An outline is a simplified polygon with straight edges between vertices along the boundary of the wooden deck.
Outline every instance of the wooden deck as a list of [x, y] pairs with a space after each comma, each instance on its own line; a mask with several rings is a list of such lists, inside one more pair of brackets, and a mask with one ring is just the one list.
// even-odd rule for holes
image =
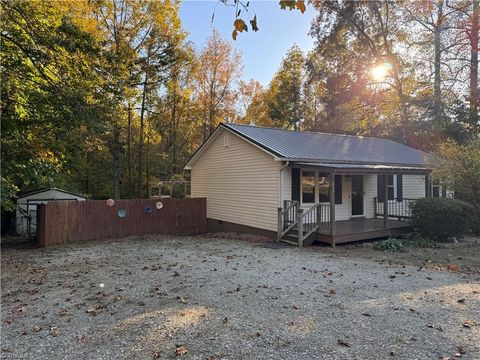
[[343, 221], [336, 221], [335, 226], [336, 230], [333, 236], [327, 232], [320, 231], [316, 234], [316, 238], [315, 240], [332, 244], [336, 244], [371, 239], [386, 237], [410, 232], [412, 230], [410, 225], [407, 221], [389, 220], [387, 222], [387, 227], [384, 227], [384, 223], [383, 219], [354, 218], [354, 219]]

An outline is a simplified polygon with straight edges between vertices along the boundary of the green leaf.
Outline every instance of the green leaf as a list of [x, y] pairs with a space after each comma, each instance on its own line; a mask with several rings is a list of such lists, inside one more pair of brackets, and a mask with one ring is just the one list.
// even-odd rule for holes
[[256, 32], [260, 29], [258, 28], [257, 23], [257, 19], [256, 14], [253, 19], [254, 20], [250, 20], [250, 23], [253, 31]]

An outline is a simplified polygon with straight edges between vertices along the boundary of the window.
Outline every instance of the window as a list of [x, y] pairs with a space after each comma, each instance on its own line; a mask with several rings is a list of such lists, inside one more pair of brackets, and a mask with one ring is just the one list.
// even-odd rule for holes
[[433, 180], [432, 189], [432, 197], [440, 197], [440, 193], [441, 185], [439, 181], [437, 180]]
[[314, 203], [315, 201], [315, 172], [313, 171], [302, 171], [302, 202], [305, 203]]
[[319, 175], [318, 179], [319, 191], [319, 202], [329, 202], [330, 200], [330, 185], [329, 180], [328, 173], [324, 173], [320, 172]]
[[[330, 178], [328, 173], [314, 171], [312, 170], [301, 170], [298, 168], [292, 168], [291, 178], [292, 182], [291, 184], [292, 200], [299, 200], [303, 203], [311, 204], [316, 202], [318, 198], [318, 202], [327, 203], [330, 201]], [[335, 180], [335, 204], [342, 204], [342, 175], [335, 175], [334, 182]]]
[[384, 193], [385, 179], [387, 179], [387, 182], [388, 200], [392, 200], [395, 196], [395, 192], [394, 177], [393, 175], [378, 175], [377, 178], [377, 193], [378, 201], [383, 203], [385, 195]]
[[228, 135], [224, 135], [224, 147], [228, 147], [229, 145], [229, 139]]
[[394, 183], [394, 176], [392, 175], [387, 175], [388, 183], [388, 200], [393, 200], [395, 196], [394, 195], [394, 188], [395, 190]]

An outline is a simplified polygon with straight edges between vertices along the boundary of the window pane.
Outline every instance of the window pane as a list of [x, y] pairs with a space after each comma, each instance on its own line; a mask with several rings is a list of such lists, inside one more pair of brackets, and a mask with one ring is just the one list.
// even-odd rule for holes
[[394, 177], [395, 176], [391, 175], [386, 176], [388, 177], [388, 184], [389, 186], [393, 186], [394, 184]]
[[305, 203], [314, 203], [315, 201], [315, 175], [313, 171], [303, 171], [302, 174], [302, 202]]
[[432, 196], [435, 197], [441, 197], [439, 196], [440, 194], [440, 187], [438, 185], [434, 185], [433, 188], [433, 192]]
[[389, 185], [388, 188], [388, 200], [393, 200], [394, 198], [394, 187]]
[[330, 200], [330, 186], [329, 181], [328, 174], [324, 173], [319, 173], [319, 202], [329, 202]]
[[387, 176], [388, 182], [388, 200], [393, 200], [394, 198], [394, 177], [393, 175], [389, 175]]

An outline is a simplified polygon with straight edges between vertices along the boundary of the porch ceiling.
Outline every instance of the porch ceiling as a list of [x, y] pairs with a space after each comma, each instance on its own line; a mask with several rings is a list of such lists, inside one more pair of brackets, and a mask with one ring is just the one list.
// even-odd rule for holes
[[371, 164], [331, 163], [319, 163], [297, 162], [293, 166], [307, 167], [312, 168], [321, 169], [327, 172], [333, 172], [337, 174], [369, 174], [373, 173], [378, 174], [427, 174], [431, 172], [430, 169], [419, 167], [414, 167], [390, 165]]

